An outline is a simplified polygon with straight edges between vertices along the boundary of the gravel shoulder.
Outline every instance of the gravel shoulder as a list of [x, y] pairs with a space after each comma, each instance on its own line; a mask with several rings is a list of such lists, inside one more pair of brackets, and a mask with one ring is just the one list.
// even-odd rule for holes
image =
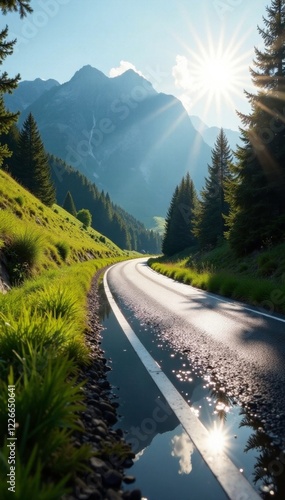
[[78, 473], [72, 484], [72, 493], [64, 496], [63, 500], [142, 500], [140, 489], [124, 489], [124, 485], [133, 483], [136, 479], [128, 473], [133, 463], [134, 455], [123, 437], [123, 432], [119, 429], [114, 430], [113, 426], [117, 421], [117, 405], [112, 396], [111, 388], [107, 380], [106, 375], [109, 369], [103, 352], [100, 348], [100, 333], [102, 329], [98, 314], [99, 307], [98, 280], [102, 270], [94, 276], [88, 296], [88, 324], [89, 328], [86, 334], [86, 342], [90, 350], [92, 360], [91, 364], [81, 370], [79, 380], [85, 380], [84, 390], [86, 410], [79, 415], [79, 421], [84, 431], [75, 435], [76, 445], [79, 447], [85, 443], [91, 444], [94, 455], [90, 460], [87, 471]]

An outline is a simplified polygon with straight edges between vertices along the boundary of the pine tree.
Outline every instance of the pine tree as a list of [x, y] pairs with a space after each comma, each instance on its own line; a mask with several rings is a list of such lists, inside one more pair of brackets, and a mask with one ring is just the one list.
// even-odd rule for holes
[[[65, 199], [67, 190], [71, 192], [77, 209], [86, 208], [89, 210], [92, 216], [92, 227], [113, 241], [117, 240], [123, 248], [141, 251], [144, 249], [152, 253], [160, 253], [161, 249], [161, 238], [158, 233], [147, 230], [142, 223], [138, 221], [119, 206], [113, 204], [108, 193], [100, 192], [95, 184], [93, 184], [88, 180], [78, 171], [69, 166], [62, 160], [50, 155], [49, 160], [53, 181], [56, 187], [56, 191], [58, 203], [62, 205]], [[119, 222], [112, 224], [114, 213], [118, 214]], [[123, 231], [119, 228], [125, 224], [125, 228]]]
[[257, 28], [263, 40], [265, 47], [264, 51], [255, 48], [255, 69], [251, 69], [252, 80], [258, 90], [256, 94], [245, 93], [251, 105], [251, 114], [247, 116], [239, 113], [245, 128], [242, 132], [243, 147], [239, 147], [236, 154], [237, 164], [233, 169], [235, 180], [229, 190], [227, 197], [231, 204], [229, 216], [227, 222], [229, 227], [228, 236], [232, 247], [240, 254], [259, 248], [268, 242], [277, 242], [284, 238], [285, 216], [285, 110], [284, 106], [285, 84], [285, 0], [272, 0], [271, 5], [267, 10], [268, 18], [264, 20], [265, 29]]
[[225, 216], [227, 216], [229, 211], [229, 206], [225, 199], [225, 185], [231, 178], [230, 164], [232, 160], [232, 154], [224, 131], [221, 129], [212, 151], [212, 163], [208, 167], [208, 176], [205, 181], [205, 186], [201, 192], [201, 199], [195, 211], [194, 226], [194, 234], [197, 238], [202, 248], [215, 246], [224, 236], [225, 228]]
[[4, 159], [3, 160], [3, 167], [6, 171], [10, 171], [13, 165], [16, 153], [19, 137], [19, 131], [16, 125], [14, 123], [9, 130], [7, 134], [4, 134], [0, 135], [0, 143], [5, 143], [10, 151], [10, 155]]
[[[9, 78], [7, 72], [3, 72], [0, 76], [0, 136], [8, 133], [11, 127], [16, 121], [18, 117], [18, 113], [9, 113], [5, 107], [3, 96], [6, 93], [11, 93], [16, 88], [20, 78], [19, 74], [14, 78]], [[23, 18], [28, 12], [32, 12], [32, 8], [30, 6], [30, 0], [0, 0], [0, 8], [3, 14], [13, 11], [18, 11]], [[8, 31], [8, 26], [0, 31], [0, 65], [2, 65], [7, 56], [13, 54], [13, 48], [17, 40], [7, 41]], [[0, 167], [1, 167], [5, 158], [9, 158], [12, 154], [5, 142], [0, 142]]]
[[197, 198], [193, 182], [188, 173], [183, 178], [179, 186], [177, 186], [174, 192], [167, 215], [166, 221], [165, 231], [162, 246], [162, 250], [165, 255], [171, 256], [195, 244], [196, 240], [193, 234], [193, 213]]
[[168, 255], [172, 254], [175, 245], [175, 232], [174, 215], [176, 211], [176, 208], [178, 204], [179, 188], [177, 185], [171, 200], [170, 207], [169, 207], [165, 222], [165, 231], [162, 244], [162, 250], [163, 254]]
[[68, 191], [65, 198], [63, 205], [63, 208], [76, 218], [77, 214], [77, 213], [73, 198], [70, 192], [71, 191]]
[[[18, 113], [11, 113], [6, 110], [4, 103], [3, 95], [8, 92], [11, 93], [15, 89], [20, 78], [19, 74], [14, 78], [9, 78], [7, 72], [3, 72], [0, 76], [0, 136], [8, 133], [11, 127], [18, 117]], [[7, 41], [8, 31], [8, 27], [7, 27], [0, 31], [0, 65], [2, 65], [7, 56], [12, 54], [14, 45], [16, 41]], [[9, 149], [6, 143], [2, 144], [2, 141], [0, 144], [0, 167], [1, 167], [5, 158], [9, 158], [12, 154]]]
[[16, 160], [11, 170], [13, 176], [36, 196], [46, 205], [51, 206], [55, 201], [55, 191], [51, 179], [50, 168], [47, 154], [45, 151], [37, 126], [32, 114], [29, 115], [24, 124], [20, 133]]
[[33, 11], [30, 5], [31, 0], [0, 0], [0, 9], [2, 10], [3, 14], [7, 14], [9, 12], [16, 11], [20, 13], [20, 17], [23, 18], [27, 13], [31, 13]]

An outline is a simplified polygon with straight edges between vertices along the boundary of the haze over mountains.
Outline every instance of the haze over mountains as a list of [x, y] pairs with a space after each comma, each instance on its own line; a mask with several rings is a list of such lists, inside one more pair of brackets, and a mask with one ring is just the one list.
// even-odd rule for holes
[[194, 128], [189, 116], [179, 100], [172, 96], [156, 92], [150, 83], [131, 69], [116, 78], [109, 78], [98, 70], [90, 66], [85, 66], [74, 75], [68, 83], [60, 84], [54, 80], [43, 81], [38, 79], [33, 82], [22, 82], [14, 93], [6, 99], [6, 105], [12, 110], [21, 110], [20, 126], [31, 111], [35, 118], [47, 151], [59, 157], [78, 170], [96, 184], [98, 188], [108, 192], [114, 201], [143, 222], [149, 227], [153, 226], [153, 216], [165, 216], [174, 190], [185, 173], [189, 171], [197, 189], [200, 190], [207, 174], [207, 166], [211, 159], [211, 149], [203, 139], [201, 134]]
[[[191, 121], [194, 127], [202, 136], [205, 142], [212, 148], [213, 148], [220, 130], [218, 127], [212, 126], [210, 127], [205, 124], [199, 117], [194, 115], [190, 115]], [[230, 129], [224, 127], [224, 131], [228, 140], [228, 142], [232, 150], [236, 150], [237, 144], [240, 144], [240, 132]]]

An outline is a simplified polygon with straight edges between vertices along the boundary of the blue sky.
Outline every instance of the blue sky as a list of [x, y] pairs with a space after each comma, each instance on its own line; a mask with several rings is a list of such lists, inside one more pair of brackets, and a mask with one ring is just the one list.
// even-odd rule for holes
[[[200, 116], [207, 124], [237, 129], [240, 122], [234, 111], [248, 112], [249, 108], [242, 89], [251, 90], [251, 84], [248, 67], [252, 62], [254, 46], [262, 46], [262, 40], [257, 31], [257, 25], [263, 26], [262, 16], [266, 14], [265, 8], [271, 0], [79, 0], [32, 0], [33, 13], [21, 21], [17, 14], [2, 16], [2, 25], [8, 24], [11, 37], [16, 37], [18, 41], [14, 54], [6, 59], [3, 67], [12, 77], [19, 71], [23, 80], [32, 80], [38, 77], [45, 79], [54, 78], [62, 83], [69, 80], [78, 69], [87, 64], [94, 66], [109, 76], [118, 74], [129, 67], [133, 67], [151, 81], [157, 91], [173, 94], [182, 100], [189, 113]], [[218, 67], [220, 71], [219, 76], [214, 68]], [[210, 83], [214, 89], [210, 91]]]

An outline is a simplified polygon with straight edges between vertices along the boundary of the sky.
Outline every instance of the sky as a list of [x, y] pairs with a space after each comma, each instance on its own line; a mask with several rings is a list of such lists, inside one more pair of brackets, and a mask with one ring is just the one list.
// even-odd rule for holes
[[256, 26], [263, 27], [263, 17], [271, 0], [32, 0], [33, 13], [21, 20], [17, 13], [2, 15], [1, 29], [7, 24], [9, 28], [9, 39], [18, 38], [13, 55], [7, 57], [2, 67], [11, 77], [20, 72], [22, 80], [33, 80], [38, 77], [45, 79], [53, 78], [62, 83], [71, 79], [75, 72], [85, 65], [91, 65], [112, 78], [130, 68], [140, 73], [152, 83], [156, 91], [174, 95], [181, 100], [190, 115], [197, 115], [209, 126], [217, 126], [237, 130], [241, 122], [235, 110], [248, 114], [250, 108], [243, 91], [253, 91], [249, 70], [254, 57], [254, 46], [262, 48], [262, 40]]

